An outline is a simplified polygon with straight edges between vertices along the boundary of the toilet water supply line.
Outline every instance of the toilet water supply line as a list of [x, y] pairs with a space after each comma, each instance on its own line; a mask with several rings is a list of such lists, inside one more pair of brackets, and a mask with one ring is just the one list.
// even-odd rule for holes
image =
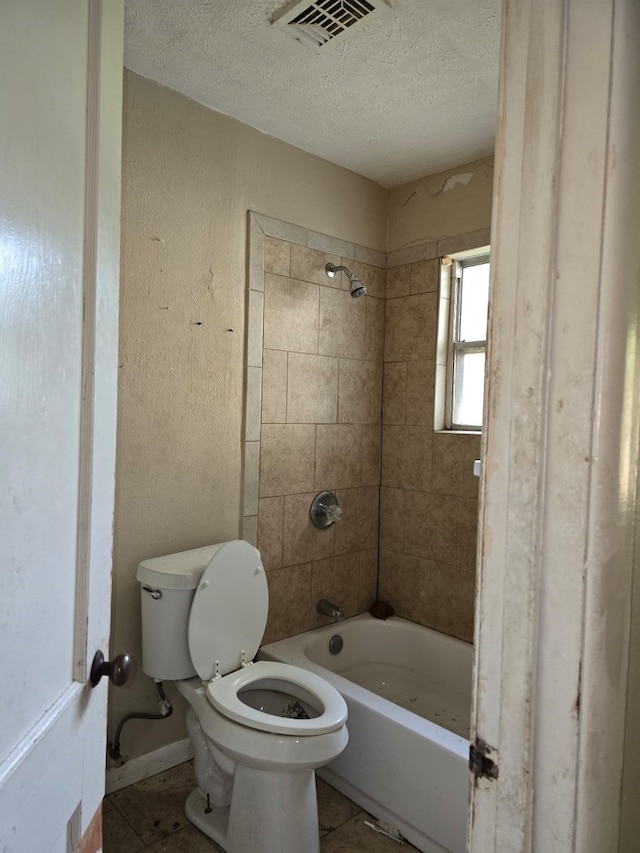
[[128, 714], [121, 720], [116, 729], [113, 744], [110, 745], [108, 751], [109, 756], [115, 761], [122, 761], [127, 760], [120, 754], [120, 742], [122, 730], [126, 722], [132, 719], [136, 719], [157, 720], [166, 719], [172, 715], [173, 711], [173, 707], [164, 692], [162, 682], [156, 680], [155, 682], [158, 693], [160, 697], [159, 706], [162, 713], [154, 714], [137, 712]]

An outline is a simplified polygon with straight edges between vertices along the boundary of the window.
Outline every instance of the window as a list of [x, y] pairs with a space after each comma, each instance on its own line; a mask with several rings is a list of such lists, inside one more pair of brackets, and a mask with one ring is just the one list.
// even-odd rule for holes
[[452, 272], [450, 311], [449, 349], [447, 371], [446, 427], [453, 430], [469, 430], [478, 431], [482, 429], [486, 348], [490, 260], [485, 248], [481, 253], [465, 253], [464, 257], [454, 258], [450, 268]]

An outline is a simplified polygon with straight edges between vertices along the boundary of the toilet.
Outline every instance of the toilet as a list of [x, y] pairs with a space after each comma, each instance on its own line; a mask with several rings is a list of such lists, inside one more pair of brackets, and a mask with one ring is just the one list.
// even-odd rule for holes
[[268, 586], [259, 551], [245, 541], [237, 540], [143, 561], [138, 568], [136, 578], [141, 584], [143, 671], [157, 681], [173, 680], [189, 704], [187, 726], [194, 750], [197, 787], [188, 797], [185, 808], [188, 819], [228, 853], [318, 853], [320, 848], [314, 771], [336, 758], [348, 744], [346, 703], [338, 691], [321, 677], [293, 665], [253, 660], [263, 638], [268, 612]]

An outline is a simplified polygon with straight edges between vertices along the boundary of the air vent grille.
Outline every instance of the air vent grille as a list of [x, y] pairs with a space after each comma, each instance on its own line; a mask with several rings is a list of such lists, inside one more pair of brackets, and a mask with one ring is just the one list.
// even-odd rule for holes
[[330, 41], [344, 34], [357, 23], [386, 8], [386, 4], [381, 0], [374, 2], [365, 0], [303, 0], [287, 7], [284, 11], [278, 12], [272, 19], [271, 23], [286, 31], [289, 35], [301, 42], [317, 50]]

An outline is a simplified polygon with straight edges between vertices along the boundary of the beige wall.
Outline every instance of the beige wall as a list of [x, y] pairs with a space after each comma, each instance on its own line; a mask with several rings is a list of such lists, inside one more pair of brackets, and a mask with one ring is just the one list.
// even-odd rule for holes
[[[115, 523], [112, 649], [140, 656], [139, 590], [134, 573], [141, 559], [239, 536], [243, 394], [247, 209], [252, 209], [377, 249], [384, 249], [387, 192], [374, 183], [264, 135], [136, 75], [126, 73], [124, 99], [122, 262], [117, 477]], [[124, 728], [121, 753], [133, 757], [185, 736], [181, 712], [160, 724], [134, 720]], [[129, 690], [111, 690], [109, 737], [123, 714], [136, 710], [154, 711], [156, 696], [152, 682], [139, 672]]]
[[489, 157], [394, 188], [389, 191], [387, 234], [387, 251], [391, 252], [419, 244], [442, 240], [452, 236], [473, 232], [490, 226], [493, 183], [493, 158]]

